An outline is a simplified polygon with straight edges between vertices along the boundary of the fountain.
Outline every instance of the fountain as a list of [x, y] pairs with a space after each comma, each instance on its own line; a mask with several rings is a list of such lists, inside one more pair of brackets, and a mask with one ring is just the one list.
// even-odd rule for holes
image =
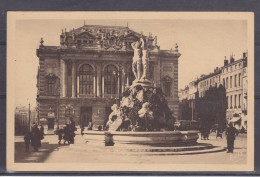
[[140, 40], [131, 44], [134, 51], [134, 55], [133, 59], [132, 68], [135, 78], [132, 85], [124, 92], [119, 106], [115, 104], [110, 108], [113, 110], [109, 117], [109, 121], [107, 123], [108, 132], [105, 132], [105, 145], [122, 145], [126, 144], [139, 145], [162, 146], [176, 146], [182, 144], [195, 144], [199, 136], [196, 131], [174, 131], [174, 118], [161, 89], [154, 87], [149, 77], [149, 51], [144, 40], [141, 36]]
[[131, 155], [135, 153], [139, 156], [141, 151], [144, 155], [175, 155], [201, 153], [218, 152], [226, 149], [222, 147], [216, 147], [210, 144], [202, 143], [197, 143], [198, 137], [199, 139], [198, 131], [174, 131], [174, 118], [161, 89], [154, 87], [149, 77], [149, 51], [146, 46], [145, 42], [141, 37], [140, 41], [132, 43], [132, 47], [134, 50], [134, 54], [132, 66], [132, 70], [135, 76], [133, 83], [124, 93], [119, 105], [115, 104], [111, 107], [112, 112], [106, 125], [106, 131], [90, 131], [86, 132], [87, 136], [88, 148], [90, 148], [91, 142], [95, 150], [99, 149], [103, 153], [107, 151], [110, 152], [131, 152]]

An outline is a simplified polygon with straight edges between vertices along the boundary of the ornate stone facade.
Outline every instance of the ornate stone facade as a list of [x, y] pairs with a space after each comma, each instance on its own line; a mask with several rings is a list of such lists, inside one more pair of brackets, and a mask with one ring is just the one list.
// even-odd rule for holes
[[62, 30], [60, 37], [60, 46], [45, 46], [42, 38], [37, 54], [39, 60], [38, 77], [37, 85], [38, 91], [37, 99], [39, 106], [39, 114], [40, 122], [48, 126], [48, 129], [53, 129], [60, 125], [67, 124], [69, 117], [73, 117], [77, 125], [82, 125], [87, 126], [91, 123], [94, 129], [105, 124], [111, 111], [110, 107], [120, 99], [125, 88], [130, 86], [135, 78], [132, 69], [132, 61], [134, 53], [131, 44], [143, 37], [146, 42], [150, 55], [149, 77], [154, 85], [162, 88], [165, 93], [170, 107], [173, 111], [176, 118], [178, 117], [178, 59], [180, 55], [176, 46], [175, 50], [161, 50], [157, 43], [157, 37], [150, 36], [144, 36], [131, 30], [127, 27], [109, 26], [99, 26], [85, 25], [79, 28], [70, 31]]

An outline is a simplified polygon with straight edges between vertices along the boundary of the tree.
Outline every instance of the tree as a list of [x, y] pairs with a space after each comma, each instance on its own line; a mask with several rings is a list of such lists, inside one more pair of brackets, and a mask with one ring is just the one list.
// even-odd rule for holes
[[189, 105], [189, 100], [185, 99], [183, 100], [182, 100], [180, 105], [181, 109], [181, 113], [182, 117], [181, 115], [181, 120], [191, 120], [192, 118], [192, 110], [190, 106]]
[[205, 96], [197, 100], [198, 113], [200, 118], [202, 128], [211, 129], [216, 123], [222, 130], [226, 125], [226, 111], [227, 107], [226, 92], [225, 88], [221, 85], [218, 87], [211, 87], [205, 92]]

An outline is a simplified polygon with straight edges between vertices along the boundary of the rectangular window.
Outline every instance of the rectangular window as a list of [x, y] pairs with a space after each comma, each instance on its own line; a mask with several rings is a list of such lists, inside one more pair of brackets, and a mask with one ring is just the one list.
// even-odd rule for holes
[[232, 88], [232, 76], [230, 76], [230, 88]]
[[228, 76], [226, 79], [226, 89], [228, 89]]
[[165, 95], [166, 97], [170, 97], [171, 95], [171, 83], [170, 82], [166, 82], [165, 85]]
[[234, 80], [234, 87], [238, 86], [237, 85], [237, 75], [235, 75]]
[[238, 102], [239, 100], [238, 104], [238, 108], [242, 107], [241, 106], [241, 94], [239, 94], [239, 98]]
[[91, 39], [89, 42], [89, 46], [93, 46], [93, 41]]
[[232, 94], [230, 97], [230, 109], [234, 108], [232, 106]]
[[229, 107], [229, 103], [228, 100], [229, 102], [228, 96], [226, 97], [227, 103], [227, 107]]
[[241, 73], [239, 73], [238, 82], [238, 86], [242, 85], [241, 84]]
[[237, 101], [237, 95], [235, 95], [234, 98], [234, 108], [237, 108], [237, 103], [236, 105]]

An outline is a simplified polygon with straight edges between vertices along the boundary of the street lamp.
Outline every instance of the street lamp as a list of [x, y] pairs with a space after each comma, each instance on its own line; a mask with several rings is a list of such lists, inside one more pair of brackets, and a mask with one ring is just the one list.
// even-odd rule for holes
[[73, 114], [73, 106], [69, 104], [69, 105], [66, 106], [67, 116], [67, 117], [71, 118], [71, 114]]
[[37, 107], [35, 109], [37, 113], [37, 123], [39, 126], [40, 121], [39, 123], [39, 104], [37, 104]]

